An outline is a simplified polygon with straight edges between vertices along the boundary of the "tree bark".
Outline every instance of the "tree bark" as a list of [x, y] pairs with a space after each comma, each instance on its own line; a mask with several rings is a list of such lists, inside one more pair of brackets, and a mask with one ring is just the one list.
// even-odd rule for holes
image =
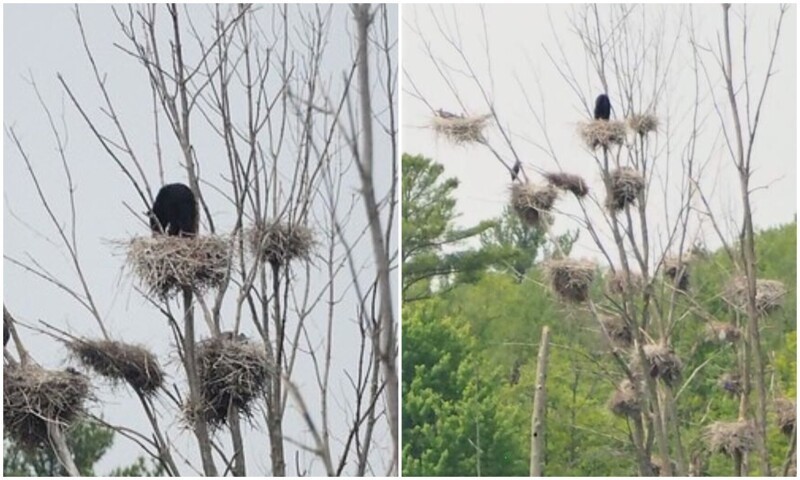
[[536, 383], [531, 424], [531, 446], [530, 469], [530, 476], [538, 477], [543, 476], [545, 454], [544, 450], [545, 444], [544, 440], [546, 425], [546, 390], [547, 366], [549, 355], [549, 327], [543, 326], [537, 361]]

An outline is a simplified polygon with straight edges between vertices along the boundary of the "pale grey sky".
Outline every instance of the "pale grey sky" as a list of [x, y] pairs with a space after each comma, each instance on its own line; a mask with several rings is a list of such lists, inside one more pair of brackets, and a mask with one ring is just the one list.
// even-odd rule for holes
[[[412, 94], [411, 80], [431, 106], [459, 113], [463, 108], [426, 52], [426, 41], [471, 115], [488, 113], [487, 104], [469, 75], [465, 61], [440, 31], [462, 37], [464, 54], [484, 86], [501, 119], [511, 133], [514, 147], [534, 178], [533, 166], [550, 171], [560, 170], [552, 159], [533, 144], [546, 144], [529, 106], [546, 115], [546, 127], [563, 171], [582, 174], [603, 201], [602, 184], [597, 167], [576, 133], [578, 123], [590, 118], [586, 106], [603, 90], [596, 74], [587, 73], [587, 63], [579, 40], [568, 20], [581, 5], [486, 5], [482, 13], [479, 5], [404, 5], [402, 12], [403, 52], [403, 153], [426, 155], [445, 166], [444, 176], [460, 179], [456, 195], [459, 224], [470, 225], [499, 215], [508, 200], [509, 173], [484, 146], [455, 146], [428, 129], [432, 113], [427, 105]], [[660, 153], [655, 162], [655, 179], [651, 189], [650, 211], [658, 212], [653, 236], [657, 243], [666, 236], [664, 188], [675, 194], [694, 96], [691, 50], [687, 30], [677, 30], [682, 17], [685, 25], [692, 13], [699, 43], [716, 45], [716, 32], [721, 29], [722, 9], [718, 4], [688, 7], [681, 5], [635, 5], [630, 18], [646, 24], [650, 33], [662, 27], [669, 47], [676, 46], [663, 94], [657, 98], [656, 112], [663, 125], [651, 141], [658, 142]], [[772, 78], [762, 113], [754, 155], [753, 186], [761, 187], [752, 194], [756, 227], [760, 229], [793, 221], [796, 210], [796, 100], [796, 9], [793, 5], [785, 17]], [[710, 197], [715, 214], [740, 221], [739, 183], [721, 136], [720, 123], [712, 107], [705, 77], [700, 74], [701, 124], [695, 159], [709, 162], [700, 180], [704, 193]], [[759, 91], [763, 81], [771, 38], [778, 15], [778, 5], [748, 5], [750, 77]], [[558, 68], [567, 68], [558, 53], [558, 37], [578, 81], [580, 97], [566, 84], [544, 51], [554, 52]], [[721, 102], [723, 115], [728, 115], [727, 99], [718, 68], [711, 57], [706, 57], [715, 97]], [[709, 222], [693, 221], [690, 237], [705, 238], [710, 247], [720, 245]], [[580, 257], [599, 257], [599, 252], [585, 231], [573, 253]], [[488, 138], [511, 166], [514, 160], [495, 127], [487, 128]], [[557, 234], [576, 229], [576, 222], [560, 214], [551, 231]], [[581, 213], [574, 198], [566, 195], [556, 207], [569, 214]], [[733, 35], [739, 34], [741, 5], [733, 7]], [[611, 102], [619, 107], [615, 76], [610, 74]], [[736, 63], [741, 58], [740, 41], [736, 36], [733, 55]], [[722, 222], [728, 236], [734, 234], [733, 224]], [[606, 18], [610, 5], [599, 7], [601, 18]], [[735, 76], [742, 79], [742, 66], [735, 65]], [[646, 105], [654, 99], [646, 96], [640, 101]], [[668, 209], [674, 219], [674, 199]], [[668, 122], [671, 134], [664, 132]]]
[[[92, 116], [108, 129], [110, 125], [101, 112], [102, 101], [83, 50], [71, 4], [53, 5], [4, 5], [4, 127], [13, 127], [26, 148], [44, 190], [62, 224], [68, 220], [68, 197], [63, 171], [46, 118], [27, 79], [34, 79], [67, 139], [67, 153], [76, 188], [78, 239], [81, 259], [91, 290], [114, 338], [150, 346], [166, 364], [172, 380], [182, 387], [182, 377], [165, 318], [134, 291], [131, 277], [123, 273], [124, 254], [108, 243], [150, 233], [146, 225], [123, 206], [124, 201], [138, 212], [145, 211], [133, 187], [92, 136], [55, 77], [61, 73]], [[108, 5], [84, 5], [80, 8], [88, 37], [133, 147], [143, 160], [145, 172], [154, 191], [160, 186], [156, 161], [151, 95], [146, 71], [113, 43], [127, 44]], [[79, 285], [66, 254], [38, 199], [22, 159], [8, 138], [4, 138], [3, 162], [4, 208], [4, 255], [23, 260], [33, 259], [72, 287]], [[95, 336], [100, 334], [87, 312], [63, 292], [5, 260], [3, 278], [3, 300], [13, 314], [29, 324], [43, 320], [78, 335]], [[357, 368], [359, 343], [356, 299], [349, 270], [345, 267], [335, 281], [342, 299], [336, 304], [330, 396], [334, 458], [342, 450], [345, 438], [342, 428], [352, 415], [352, 395], [349, 377]], [[333, 7], [321, 76], [335, 95], [352, 60], [353, 21], [347, 4]], [[352, 165], [345, 175], [341, 195], [342, 216], [353, 204], [346, 234], [356, 254], [362, 282], [374, 275], [371, 246], [361, 233], [366, 223], [356, 168]], [[111, 389], [103, 381], [94, 382], [97, 401], [88, 406], [93, 413], [102, 413], [109, 422], [148, 431], [141, 407], [125, 388]], [[227, 162], [223, 145], [198, 115], [193, 124], [195, 144], [204, 179], [224, 188]], [[376, 122], [388, 123], [387, 101], [376, 77], [383, 72], [373, 67], [376, 155], [376, 191], [386, 192], [390, 183], [391, 165], [389, 138]], [[255, 429], [247, 427], [245, 440], [250, 475], [269, 475], [268, 437], [262, 420]], [[37, 360], [51, 369], [67, 365], [65, 348], [51, 339], [21, 328], [23, 338]], [[318, 422], [320, 401], [310, 355], [303, 343], [293, 378]], [[177, 146], [162, 117], [161, 128], [167, 182], [187, 181]], [[196, 441], [180, 425], [177, 417], [162, 418], [178, 453], [199, 468]], [[132, 462], [141, 453], [133, 443], [118, 435], [112, 450], [100, 461], [97, 474], [107, 473], [111, 468]], [[376, 429], [376, 442], [371, 453], [374, 474], [383, 475], [390, 461], [391, 442], [384, 416]], [[233, 211], [228, 200], [211, 188], [203, 189], [219, 232], [232, 229]], [[327, 307], [323, 301], [311, 312], [307, 325], [310, 342], [319, 349], [326, 334]], [[287, 443], [288, 473], [296, 475], [295, 458], [314, 475], [325, 471], [313, 454]], [[285, 434], [295, 441], [311, 445], [311, 436], [290, 402], [285, 423]], [[187, 7], [196, 20], [195, 28], [207, 39], [211, 37], [208, 6], [194, 5]], [[298, 34], [291, 40], [298, 52], [305, 53], [299, 37], [303, 29], [297, 14], [313, 6], [291, 7], [289, 21]], [[326, 284], [319, 262], [310, 271], [311, 292], [315, 296]], [[326, 215], [322, 197], [314, 199], [312, 226], [319, 227]], [[271, 26], [274, 6], [262, 5], [257, 14], [264, 25]], [[397, 7], [389, 6], [390, 37], [397, 39]], [[299, 268], [297, 294], [302, 299], [305, 274]], [[334, 156], [344, 162], [350, 161], [346, 148], [339, 148]], [[247, 317], [242, 330], [257, 338]], [[187, 476], [194, 473], [178, 458], [179, 466]], [[297, 148], [289, 147], [285, 160], [293, 158]], [[230, 451], [227, 433], [219, 441]], [[201, 327], [200, 337], [206, 335], [204, 322]], [[353, 461], [344, 472], [352, 473]]]

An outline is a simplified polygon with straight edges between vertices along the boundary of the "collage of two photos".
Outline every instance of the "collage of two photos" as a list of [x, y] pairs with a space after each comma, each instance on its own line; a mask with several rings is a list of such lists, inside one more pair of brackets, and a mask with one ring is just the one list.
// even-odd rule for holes
[[8, 4], [3, 6], [3, 251], [4, 255], [3, 476], [296, 477], [312, 476], [441, 477], [796, 476], [797, 6], [761, 4], [115, 4]]

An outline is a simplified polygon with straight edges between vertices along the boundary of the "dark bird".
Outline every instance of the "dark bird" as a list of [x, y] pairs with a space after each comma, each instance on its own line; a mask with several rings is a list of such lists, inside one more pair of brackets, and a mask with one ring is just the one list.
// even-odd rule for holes
[[152, 210], [149, 212], [150, 224], [153, 233], [160, 234], [165, 233], [170, 236], [190, 237], [197, 234], [199, 217], [197, 201], [191, 189], [186, 185], [179, 183], [164, 185], [157, 194]]
[[600, 94], [596, 100], [594, 112], [594, 119], [609, 120], [610, 116], [611, 105], [609, 98], [606, 94]]
[[457, 115], [450, 112], [445, 111], [442, 109], [438, 109], [436, 113], [441, 118], [449, 119], [464, 118], [464, 116], [462, 115]]
[[518, 177], [521, 167], [521, 165], [519, 161], [517, 161], [514, 166], [512, 170], [511, 177], [512, 181], [515, 181]]

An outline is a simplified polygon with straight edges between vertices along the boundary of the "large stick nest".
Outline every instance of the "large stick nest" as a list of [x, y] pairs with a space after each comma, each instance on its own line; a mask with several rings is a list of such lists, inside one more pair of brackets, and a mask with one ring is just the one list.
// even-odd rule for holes
[[251, 249], [262, 254], [266, 260], [273, 264], [284, 265], [295, 259], [309, 259], [315, 245], [315, 236], [313, 230], [303, 225], [291, 225], [285, 222], [277, 221], [272, 221], [257, 226], [249, 230], [249, 237]]
[[735, 372], [728, 372], [723, 374], [719, 377], [718, 382], [719, 387], [723, 389], [727, 393], [732, 396], [740, 395], [743, 390], [741, 378], [739, 374]]
[[615, 170], [610, 173], [609, 186], [610, 190], [606, 200], [606, 208], [613, 213], [623, 210], [626, 206], [634, 204], [643, 190], [645, 185], [644, 179], [634, 168], [628, 167], [622, 167]]
[[562, 259], [560, 260], [552, 260], [546, 263], [546, 271], [549, 277], [552, 289], [563, 299], [573, 302], [582, 302], [587, 300], [589, 295], [589, 289], [594, 278], [595, 272], [595, 266], [592, 262], [583, 260]]
[[630, 326], [627, 323], [622, 316], [616, 315], [611, 316], [607, 315], [601, 315], [599, 318], [600, 323], [614, 345], [624, 348], [627, 348], [631, 346], [633, 342], [633, 333]]
[[740, 339], [741, 335], [741, 330], [733, 324], [727, 322], [711, 321], [706, 326], [706, 335], [709, 341], [721, 343], [734, 343]]
[[56, 423], [63, 427], [69, 426], [83, 411], [83, 405], [89, 394], [90, 384], [87, 377], [73, 370], [46, 370], [38, 366], [18, 367], [5, 366], [3, 382], [3, 424], [5, 433], [26, 449], [30, 449], [49, 444], [48, 423]]
[[755, 443], [755, 432], [751, 422], [744, 420], [733, 422], [715, 422], [705, 428], [705, 437], [709, 450], [713, 452], [722, 453], [733, 457], [736, 453], [741, 454], [753, 450]]
[[640, 135], [646, 135], [647, 133], [656, 131], [659, 124], [659, 120], [655, 115], [647, 114], [635, 114], [627, 119], [628, 126], [632, 130]]
[[606, 279], [606, 292], [610, 295], [632, 295], [642, 290], [643, 280], [640, 274], [634, 272], [630, 272], [630, 279], [624, 271], [619, 270], [614, 273], [607, 276]]
[[620, 145], [624, 144], [626, 137], [626, 127], [624, 122], [620, 121], [609, 121], [601, 119], [579, 124], [579, 134], [588, 148], [595, 150], [600, 146], [607, 148], [613, 144]]
[[625, 379], [617, 386], [608, 403], [609, 409], [616, 415], [624, 417], [628, 416], [632, 417], [638, 415], [641, 411], [636, 387], [629, 379]]
[[545, 177], [551, 186], [564, 190], [569, 191], [578, 197], [583, 197], [588, 194], [589, 188], [584, 179], [578, 175], [558, 172], [560, 173], [552, 172], [554, 173], [545, 173]]
[[453, 143], [458, 145], [470, 143], [481, 143], [485, 142], [483, 131], [492, 116], [488, 114], [473, 116], [467, 116], [450, 114], [446, 116], [437, 115], [432, 118], [432, 129], [439, 135], [443, 136]]
[[182, 291], [185, 286], [200, 291], [221, 286], [231, 265], [231, 251], [228, 238], [211, 235], [186, 238], [173, 236], [158, 235], [153, 237], [136, 237], [129, 243], [127, 261], [135, 274], [151, 294], [157, 294], [163, 297], [169, 297]]
[[[783, 283], [776, 280], [756, 279], [756, 307], [760, 314], [768, 314], [780, 308], [783, 303], [783, 299], [787, 292]], [[725, 299], [733, 306], [741, 311], [747, 311], [748, 295], [748, 286], [746, 277], [740, 276], [731, 280], [726, 288], [725, 295]]]
[[[198, 410], [211, 426], [219, 426], [226, 423], [230, 406], [238, 407], [240, 415], [250, 418], [254, 402], [265, 390], [271, 370], [268, 366], [264, 347], [248, 340], [243, 336], [222, 335], [198, 342], [196, 352], [202, 405]], [[198, 412], [187, 411], [190, 418]]]
[[780, 398], [775, 400], [775, 408], [777, 416], [777, 422], [779, 427], [784, 434], [788, 436], [792, 435], [795, 428], [796, 420], [796, 403], [792, 400], [784, 398]]
[[[647, 371], [651, 377], [660, 379], [669, 385], [672, 385], [680, 379], [682, 367], [682, 362], [671, 347], [662, 343], [656, 343], [654, 344], [648, 344], [643, 346], [644, 355], [648, 363]], [[638, 359], [638, 355], [634, 352], [634, 360]]]
[[163, 384], [165, 375], [155, 355], [143, 347], [110, 340], [77, 339], [67, 345], [74, 355], [82, 364], [100, 375], [109, 379], [114, 383], [125, 382], [131, 386], [137, 392], [145, 396], [155, 394]]
[[664, 260], [663, 271], [664, 274], [670, 281], [675, 288], [683, 292], [689, 292], [690, 276], [689, 265], [686, 258], [681, 259], [677, 257], [671, 257]]
[[552, 208], [558, 196], [558, 191], [553, 187], [549, 185], [537, 185], [530, 183], [513, 183], [510, 188], [510, 202], [512, 207], [520, 218], [522, 222], [529, 226], [546, 228], [552, 221], [552, 216], [548, 213]]

